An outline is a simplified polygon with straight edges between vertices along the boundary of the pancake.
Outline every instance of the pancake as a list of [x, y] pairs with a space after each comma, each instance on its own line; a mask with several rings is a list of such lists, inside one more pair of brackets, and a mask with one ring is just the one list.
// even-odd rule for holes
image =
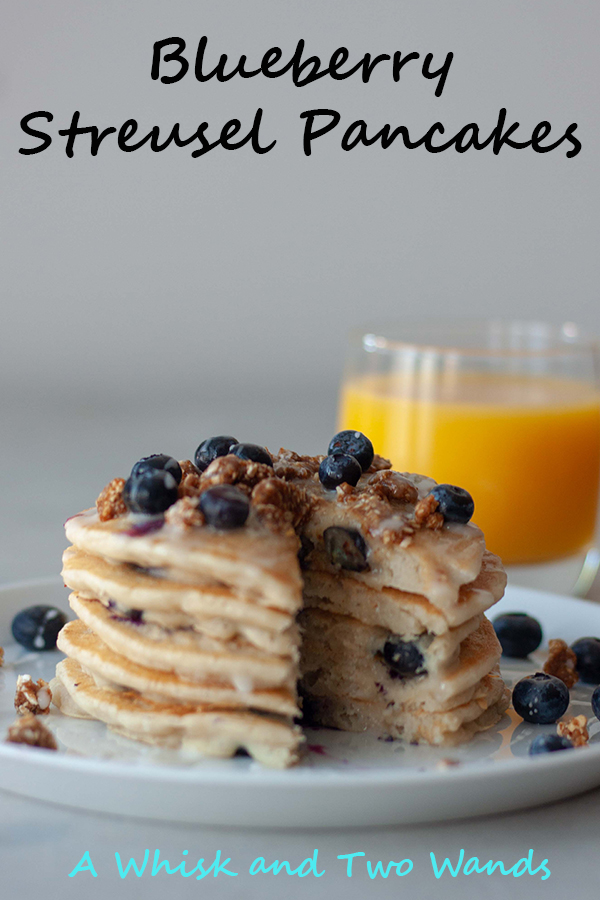
[[353, 732], [369, 732], [382, 738], [394, 738], [413, 743], [423, 743], [438, 746], [454, 746], [470, 740], [477, 732], [489, 729], [499, 721], [509, 705], [510, 696], [497, 670], [486, 675], [478, 696], [448, 710], [436, 711], [417, 709], [399, 709], [388, 707], [384, 700], [367, 701], [333, 695], [307, 698], [304, 702], [304, 715], [306, 723]]
[[382, 700], [389, 709], [409, 707], [432, 711], [449, 708], [467, 697], [472, 697], [480, 682], [499, 662], [501, 649], [491, 624], [484, 616], [472, 621], [470, 633], [456, 634], [457, 642], [454, 647], [447, 641], [436, 654], [436, 639], [427, 644], [416, 643], [423, 656], [423, 666], [416, 675], [399, 676], [381, 656], [383, 643], [387, 636], [350, 618], [307, 609], [301, 616], [309, 615], [312, 620], [310, 627], [306, 629], [301, 664], [301, 690], [305, 697], [334, 696], [374, 702]]
[[113, 563], [70, 546], [64, 553], [62, 575], [67, 587], [85, 596], [96, 598], [106, 603], [113, 602], [123, 609], [143, 611], [147, 619], [169, 626], [169, 620], [165, 616], [180, 616], [179, 623], [181, 627], [195, 627], [199, 630], [226, 640], [238, 635], [259, 646], [267, 646], [275, 652], [286, 652], [275, 647], [277, 639], [283, 648], [297, 645], [297, 634], [285, 635], [290, 628], [290, 613], [264, 606], [255, 597], [238, 592], [222, 584], [199, 580], [194, 584], [178, 582], [169, 578], [169, 570], [161, 569], [158, 575], [125, 563]]
[[225, 645], [221, 642], [211, 641], [192, 631], [178, 630], [170, 632], [154, 626], [137, 623], [114, 614], [97, 600], [89, 600], [73, 592], [69, 597], [69, 602], [77, 617], [96, 633], [114, 652], [119, 653], [140, 664], [199, 680], [209, 676], [227, 683], [238, 682], [248, 685], [248, 690], [258, 687], [294, 686], [297, 664], [290, 658], [278, 657], [259, 651], [251, 645], [238, 640]]
[[465, 622], [488, 609], [502, 597], [506, 586], [506, 574], [498, 557], [485, 550], [480, 571], [474, 581], [460, 587], [456, 603], [451, 607], [440, 609], [424, 596], [388, 588], [375, 589], [358, 580], [353, 573], [325, 571], [318, 569], [307, 569], [303, 571], [304, 587], [304, 605], [352, 616], [366, 624], [378, 625], [398, 634], [416, 635], [428, 630], [436, 634], [440, 634]]
[[79, 619], [68, 623], [60, 632], [57, 643], [58, 649], [77, 662], [90, 674], [98, 685], [130, 688], [152, 698], [184, 703], [196, 703], [235, 708], [247, 708], [271, 712], [291, 717], [299, 715], [299, 709], [294, 692], [283, 688], [259, 689], [251, 691], [240, 691], [235, 685], [208, 678], [201, 682], [183, 678], [173, 673], [137, 664], [130, 659], [113, 651], [89, 628]]
[[74, 659], [65, 659], [57, 665], [56, 676], [51, 683], [56, 705], [70, 715], [74, 715], [74, 707], [84, 717], [90, 717], [105, 722], [113, 731], [135, 740], [187, 750], [204, 756], [229, 757], [242, 749], [265, 765], [280, 768], [296, 763], [303, 739], [301, 730], [289, 721], [275, 716], [206, 705], [173, 703], [148, 699], [136, 691], [97, 686], [92, 677]]
[[130, 515], [101, 522], [95, 509], [89, 509], [71, 518], [64, 524], [67, 537], [75, 547], [102, 558], [147, 567], [164, 567], [185, 571], [190, 576], [213, 580], [234, 588], [244, 596], [252, 595], [265, 606], [295, 614], [302, 605], [301, 595], [302, 585], [297, 559], [298, 539], [289, 533], [275, 534], [254, 518], [246, 528], [228, 531], [206, 528], [182, 529], [171, 523], [158, 521], [156, 530], [151, 522], [139, 522], [140, 517]]

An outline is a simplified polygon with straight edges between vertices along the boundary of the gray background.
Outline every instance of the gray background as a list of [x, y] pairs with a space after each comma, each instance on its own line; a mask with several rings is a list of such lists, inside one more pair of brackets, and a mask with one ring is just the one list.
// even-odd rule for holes
[[[571, 319], [598, 333], [598, 0], [364, 0], [165, 2], [154, 0], [21, 0], [3, 4], [0, 34], [0, 381], [1, 387], [0, 582], [56, 572], [64, 542], [62, 519], [91, 502], [105, 482], [151, 451], [188, 457], [202, 438], [223, 431], [268, 445], [317, 452], [335, 429], [336, 397], [348, 330], [371, 319], [447, 313]], [[63, 813], [23, 800], [1, 799], [0, 860], [14, 897], [80, 895], [81, 882], [65, 878], [79, 854], [96, 840], [103, 856], [164, 845], [165, 853], [222, 846], [245, 860], [266, 850], [303, 857], [321, 845], [330, 857], [353, 843], [347, 836], [218, 835]], [[421, 857], [466, 846], [483, 856], [520, 857], [532, 844], [551, 858], [556, 875], [544, 883], [493, 876], [482, 885], [491, 896], [563, 896], [576, 879], [578, 897], [589, 897], [597, 875], [590, 839], [598, 830], [597, 793], [552, 809], [455, 826], [389, 830], [356, 837], [356, 845], [375, 854]], [[190, 56], [200, 35], [208, 34], [210, 59], [224, 52], [257, 60], [274, 44], [291, 53], [300, 37], [323, 59], [345, 44], [355, 60], [367, 51], [456, 54], [441, 99], [412, 62], [396, 85], [382, 66], [366, 86], [356, 76], [344, 82], [321, 81], [299, 90], [288, 77], [200, 84], [190, 75], [172, 87], [150, 81], [152, 42], [173, 34], [186, 38]], [[248, 148], [191, 159], [188, 150], [119, 152], [109, 137], [97, 158], [90, 158], [85, 137], [67, 160], [61, 138], [39, 156], [19, 156], [21, 117], [40, 108], [54, 112], [53, 135], [80, 109], [84, 124], [116, 125], [133, 116], [143, 129], [180, 121], [190, 132], [205, 119], [216, 133], [231, 116], [249, 126], [258, 106], [264, 107], [264, 139], [279, 141], [271, 153], [258, 157]], [[451, 133], [472, 120], [491, 131], [502, 105], [526, 132], [547, 118], [559, 134], [574, 121], [584, 148], [576, 159], [565, 159], [565, 147], [544, 155], [521, 151], [428, 154], [423, 150], [360, 148], [346, 154], [338, 146], [343, 126], [363, 117], [374, 131], [386, 123], [410, 125], [418, 137], [439, 118]], [[397, 886], [331, 877], [314, 883], [260, 882], [257, 896], [389, 895]], [[303, 156], [300, 111], [323, 106], [340, 110], [343, 124]], [[400, 882], [419, 898], [480, 895], [482, 875], [476, 880]], [[91, 895], [153, 896], [165, 882], [116, 882], [107, 875], [95, 881]], [[199, 888], [216, 897], [243, 897], [250, 887], [243, 878]]]
[[[348, 330], [372, 319], [449, 313], [569, 319], [600, 331], [598, 300], [598, 124], [597, 0], [502, 0], [313, 0], [128, 1], [22, 0], [3, 8], [0, 38], [1, 268], [0, 372], [4, 466], [1, 485], [8, 535], [0, 551], [0, 578], [45, 574], [57, 568], [62, 518], [91, 502], [102, 485], [142, 455], [160, 451], [188, 457], [203, 437], [220, 430], [256, 442], [314, 452], [324, 447], [335, 426], [336, 398]], [[175, 34], [186, 39], [192, 64], [197, 40], [207, 34], [209, 60], [246, 53], [252, 63], [274, 44], [291, 54], [300, 36], [323, 59], [345, 44], [354, 61], [366, 52], [431, 52], [439, 65], [451, 49], [455, 55], [442, 97], [411, 61], [397, 85], [383, 65], [366, 85], [357, 77], [296, 88], [289, 77], [198, 83], [191, 72], [178, 84], [166, 85], [150, 80], [152, 42]], [[489, 133], [503, 105], [527, 135], [540, 120], [549, 119], [558, 137], [574, 121], [584, 148], [574, 160], [565, 158], [566, 145], [548, 154], [512, 150], [433, 154], [400, 146], [340, 150], [341, 128], [363, 117], [373, 132], [386, 123], [409, 125], [419, 137], [437, 119], [452, 133], [473, 120]], [[233, 116], [249, 127], [258, 106], [264, 109], [263, 143], [277, 137], [275, 150], [260, 157], [247, 148], [191, 159], [188, 149], [120, 153], [110, 136], [93, 159], [87, 137], [78, 138], [74, 159], [67, 159], [58, 131], [80, 109], [83, 124], [119, 125], [134, 116], [143, 131], [180, 121], [185, 135], [206, 119], [215, 133]], [[343, 115], [340, 128], [317, 143], [310, 159], [302, 154], [302, 110], [331, 106]], [[54, 113], [52, 147], [32, 157], [18, 154], [18, 147], [35, 145], [18, 127], [21, 117], [40, 108]]]

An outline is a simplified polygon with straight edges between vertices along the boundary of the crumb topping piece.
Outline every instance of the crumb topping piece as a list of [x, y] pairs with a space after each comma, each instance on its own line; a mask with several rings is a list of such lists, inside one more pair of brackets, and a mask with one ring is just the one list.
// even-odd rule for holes
[[49, 713], [52, 696], [51, 690], [47, 682], [42, 679], [34, 682], [29, 674], [18, 675], [14, 704], [16, 710], [19, 715], [26, 715], [28, 712], [36, 715], [45, 715]]
[[552, 675], [561, 679], [570, 690], [579, 680], [579, 676], [576, 670], [577, 658], [575, 653], [563, 639], [553, 639], [549, 641], [549, 654], [542, 670], [547, 674]]
[[589, 739], [589, 735], [587, 727], [587, 719], [585, 715], [581, 714], [562, 721], [557, 722], [557, 731], [560, 736], [568, 738], [572, 742], [575, 747], [587, 745]]
[[444, 523], [444, 519], [442, 514], [438, 512], [439, 502], [433, 494], [428, 494], [417, 503], [415, 507], [414, 516], [415, 523], [420, 527], [424, 527], [435, 530], [441, 529]]
[[[198, 496], [190, 495], [184, 495], [165, 512], [165, 521], [170, 524], [184, 528], [189, 528], [203, 525], [205, 522], [205, 518], [198, 505]], [[196, 477], [195, 476], [184, 476], [183, 482], [186, 477]]]
[[114, 478], [101, 492], [96, 501], [96, 506], [100, 520], [104, 522], [126, 514], [127, 508], [123, 499], [123, 490], [125, 483], [125, 479], [121, 478]]
[[56, 741], [51, 731], [32, 713], [26, 713], [24, 716], [20, 717], [9, 727], [6, 741], [10, 743], [25, 744], [30, 746], [53, 750], [57, 750], [57, 746]]
[[265, 479], [273, 477], [273, 468], [267, 464], [243, 459], [234, 455], [228, 455], [214, 459], [200, 477], [200, 493], [214, 486], [224, 484], [234, 485], [243, 489], [249, 494], [256, 484]]
[[372, 474], [379, 471], [392, 469], [392, 465], [391, 461], [377, 454], [374, 454], [373, 460], [368, 470], [367, 469], [367, 474]]

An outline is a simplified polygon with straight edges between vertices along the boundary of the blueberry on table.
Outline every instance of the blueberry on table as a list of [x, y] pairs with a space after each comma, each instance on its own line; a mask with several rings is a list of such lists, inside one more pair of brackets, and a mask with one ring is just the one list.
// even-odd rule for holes
[[357, 460], [361, 467], [362, 471], [366, 471], [371, 466], [374, 456], [374, 451], [372, 443], [365, 435], [360, 432], [351, 430], [346, 430], [340, 432], [334, 436], [329, 445], [328, 450], [328, 456], [337, 453], [342, 453], [353, 457]]
[[332, 564], [346, 570], [355, 571], [363, 571], [369, 568], [367, 561], [367, 546], [362, 536], [358, 531], [337, 526], [332, 526], [325, 529], [323, 536], [326, 553]]
[[591, 700], [592, 710], [596, 718], [600, 720], [600, 686], [597, 686], [592, 695]]
[[535, 755], [569, 749], [573, 749], [574, 745], [568, 738], [555, 734], [552, 733], [548, 734], [539, 734], [532, 742], [529, 749], [529, 755]]
[[382, 657], [391, 670], [391, 674], [405, 678], [412, 678], [426, 673], [423, 656], [415, 642], [409, 641], [404, 641], [394, 635], [385, 644], [382, 653]]
[[362, 474], [361, 466], [355, 458], [345, 453], [337, 452], [324, 458], [319, 467], [319, 478], [322, 485], [328, 490], [332, 490], [342, 483], [347, 483], [353, 486], [357, 484]]
[[157, 515], [167, 510], [178, 498], [178, 485], [173, 475], [165, 470], [149, 468], [151, 469], [143, 469], [136, 475], [131, 475], [124, 485], [123, 494], [123, 501], [130, 512], [152, 515]]
[[521, 612], [513, 612], [497, 616], [493, 621], [493, 626], [502, 648], [503, 655], [507, 657], [523, 659], [539, 647], [542, 640], [542, 629], [540, 623], [533, 617]]
[[244, 525], [248, 517], [250, 509], [250, 502], [245, 493], [233, 485], [217, 485], [206, 490], [200, 497], [199, 506], [206, 519], [207, 524], [219, 529], [234, 529]]
[[463, 524], [467, 524], [473, 516], [474, 510], [474, 502], [472, 497], [469, 492], [462, 488], [447, 484], [438, 484], [432, 489], [431, 493], [438, 502], [438, 510], [443, 516], [445, 521]]
[[600, 684], [600, 639], [595, 637], [584, 637], [574, 642], [571, 646], [577, 657], [577, 672], [582, 682], [589, 684]]
[[237, 438], [230, 436], [220, 435], [204, 440], [198, 447], [195, 453], [194, 461], [197, 468], [201, 471], [207, 468], [212, 461], [218, 457], [228, 455], [230, 451], [231, 446], [238, 443]]
[[268, 451], [262, 446], [250, 443], [237, 443], [230, 447], [228, 452], [242, 459], [268, 465], [272, 467], [273, 463], [272, 459]]
[[531, 676], [528, 676], [520, 680], [514, 687], [512, 695], [513, 706], [518, 715], [528, 722], [536, 724], [548, 724], [555, 723], [567, 710], [570, 699], [569, 691], [564, 682], [554, 676], [539, 672]]
[[138, 476], [141, 472], [151, 469], [168, 471], [174, 478], [178, 485], [181, 482], [182, 474], [181, 468], [177, 460], [172, 457], [165, 454], [154, 454], [141, 459], [135, 463], [131, 471], [131, 476]]
[[45, 605], [36, 605], [23, 610], [14, 617], [11, 628], [15, 641], [29, 650], [36, 651], [55, 650], [58, 633], [67, 621], [67, 616], [61, 611], [54, 607]]

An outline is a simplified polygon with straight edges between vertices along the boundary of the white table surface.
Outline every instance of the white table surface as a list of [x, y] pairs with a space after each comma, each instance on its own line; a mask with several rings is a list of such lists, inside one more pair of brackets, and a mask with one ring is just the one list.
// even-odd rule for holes
[[[10, 900], [57, 900], [64, 897], [135, 898], [206, 896], [217, 898], [302, 898], [408, 896], [412, 899], [489, 897], [494, 898], [595, 898], [598, 894], [598, 842], [600, 835], [600, 789], [562, 803], [519, 813], [451, 823], [370, 830], [272, 832], [190, 827], [81, 813], [0, 792], [0, 897]], [[71, 513], [89, 504], [106, 481], [127, 469], [137, 457], [156, 451], [188, 456], [203, 437], [225, 432], [274, 447], [282, 444], [317, 453], [334, 429], [334, 395], [326, 391], [319, 399], [301, 394], [284, 404], [275, 396], [265, 396], [257, 406], [240, 408], [234, 401], [196, 408], [161, 397], [143, 406], [120, 402], [60, 401], [40, 395], [4, 404], [1, 433], [0, 584], [57, 572], [64, 541], [61, 522]], [[219, 848], [239, 876], [197, 879], [165, 875], [119, 878], [114, 855], [142, 857], [146, 848], [157, 850], [176, 867], [186, 849], [190, 860], [211, 859]], [[534, 848], [537, 863], [548, 857], [551, 877], [473, 874], [435, 879], [428, 855], [456, 856], [461, 849], [484, 862], [502, 859], [508, 868]], [[369, 879], [363, 864], [350, 879], [337, 855], [361, 850], [374, 862], [411, 858], [415, 869], [399, 882], [393, 871], [387, 881]], [[249, 876], [248, 867], [254, 858], [287, 859], [295, 867], [317, 848], [322, 878], [276, 875]], [[99, 875], [67, 876], [88, 849]]]

